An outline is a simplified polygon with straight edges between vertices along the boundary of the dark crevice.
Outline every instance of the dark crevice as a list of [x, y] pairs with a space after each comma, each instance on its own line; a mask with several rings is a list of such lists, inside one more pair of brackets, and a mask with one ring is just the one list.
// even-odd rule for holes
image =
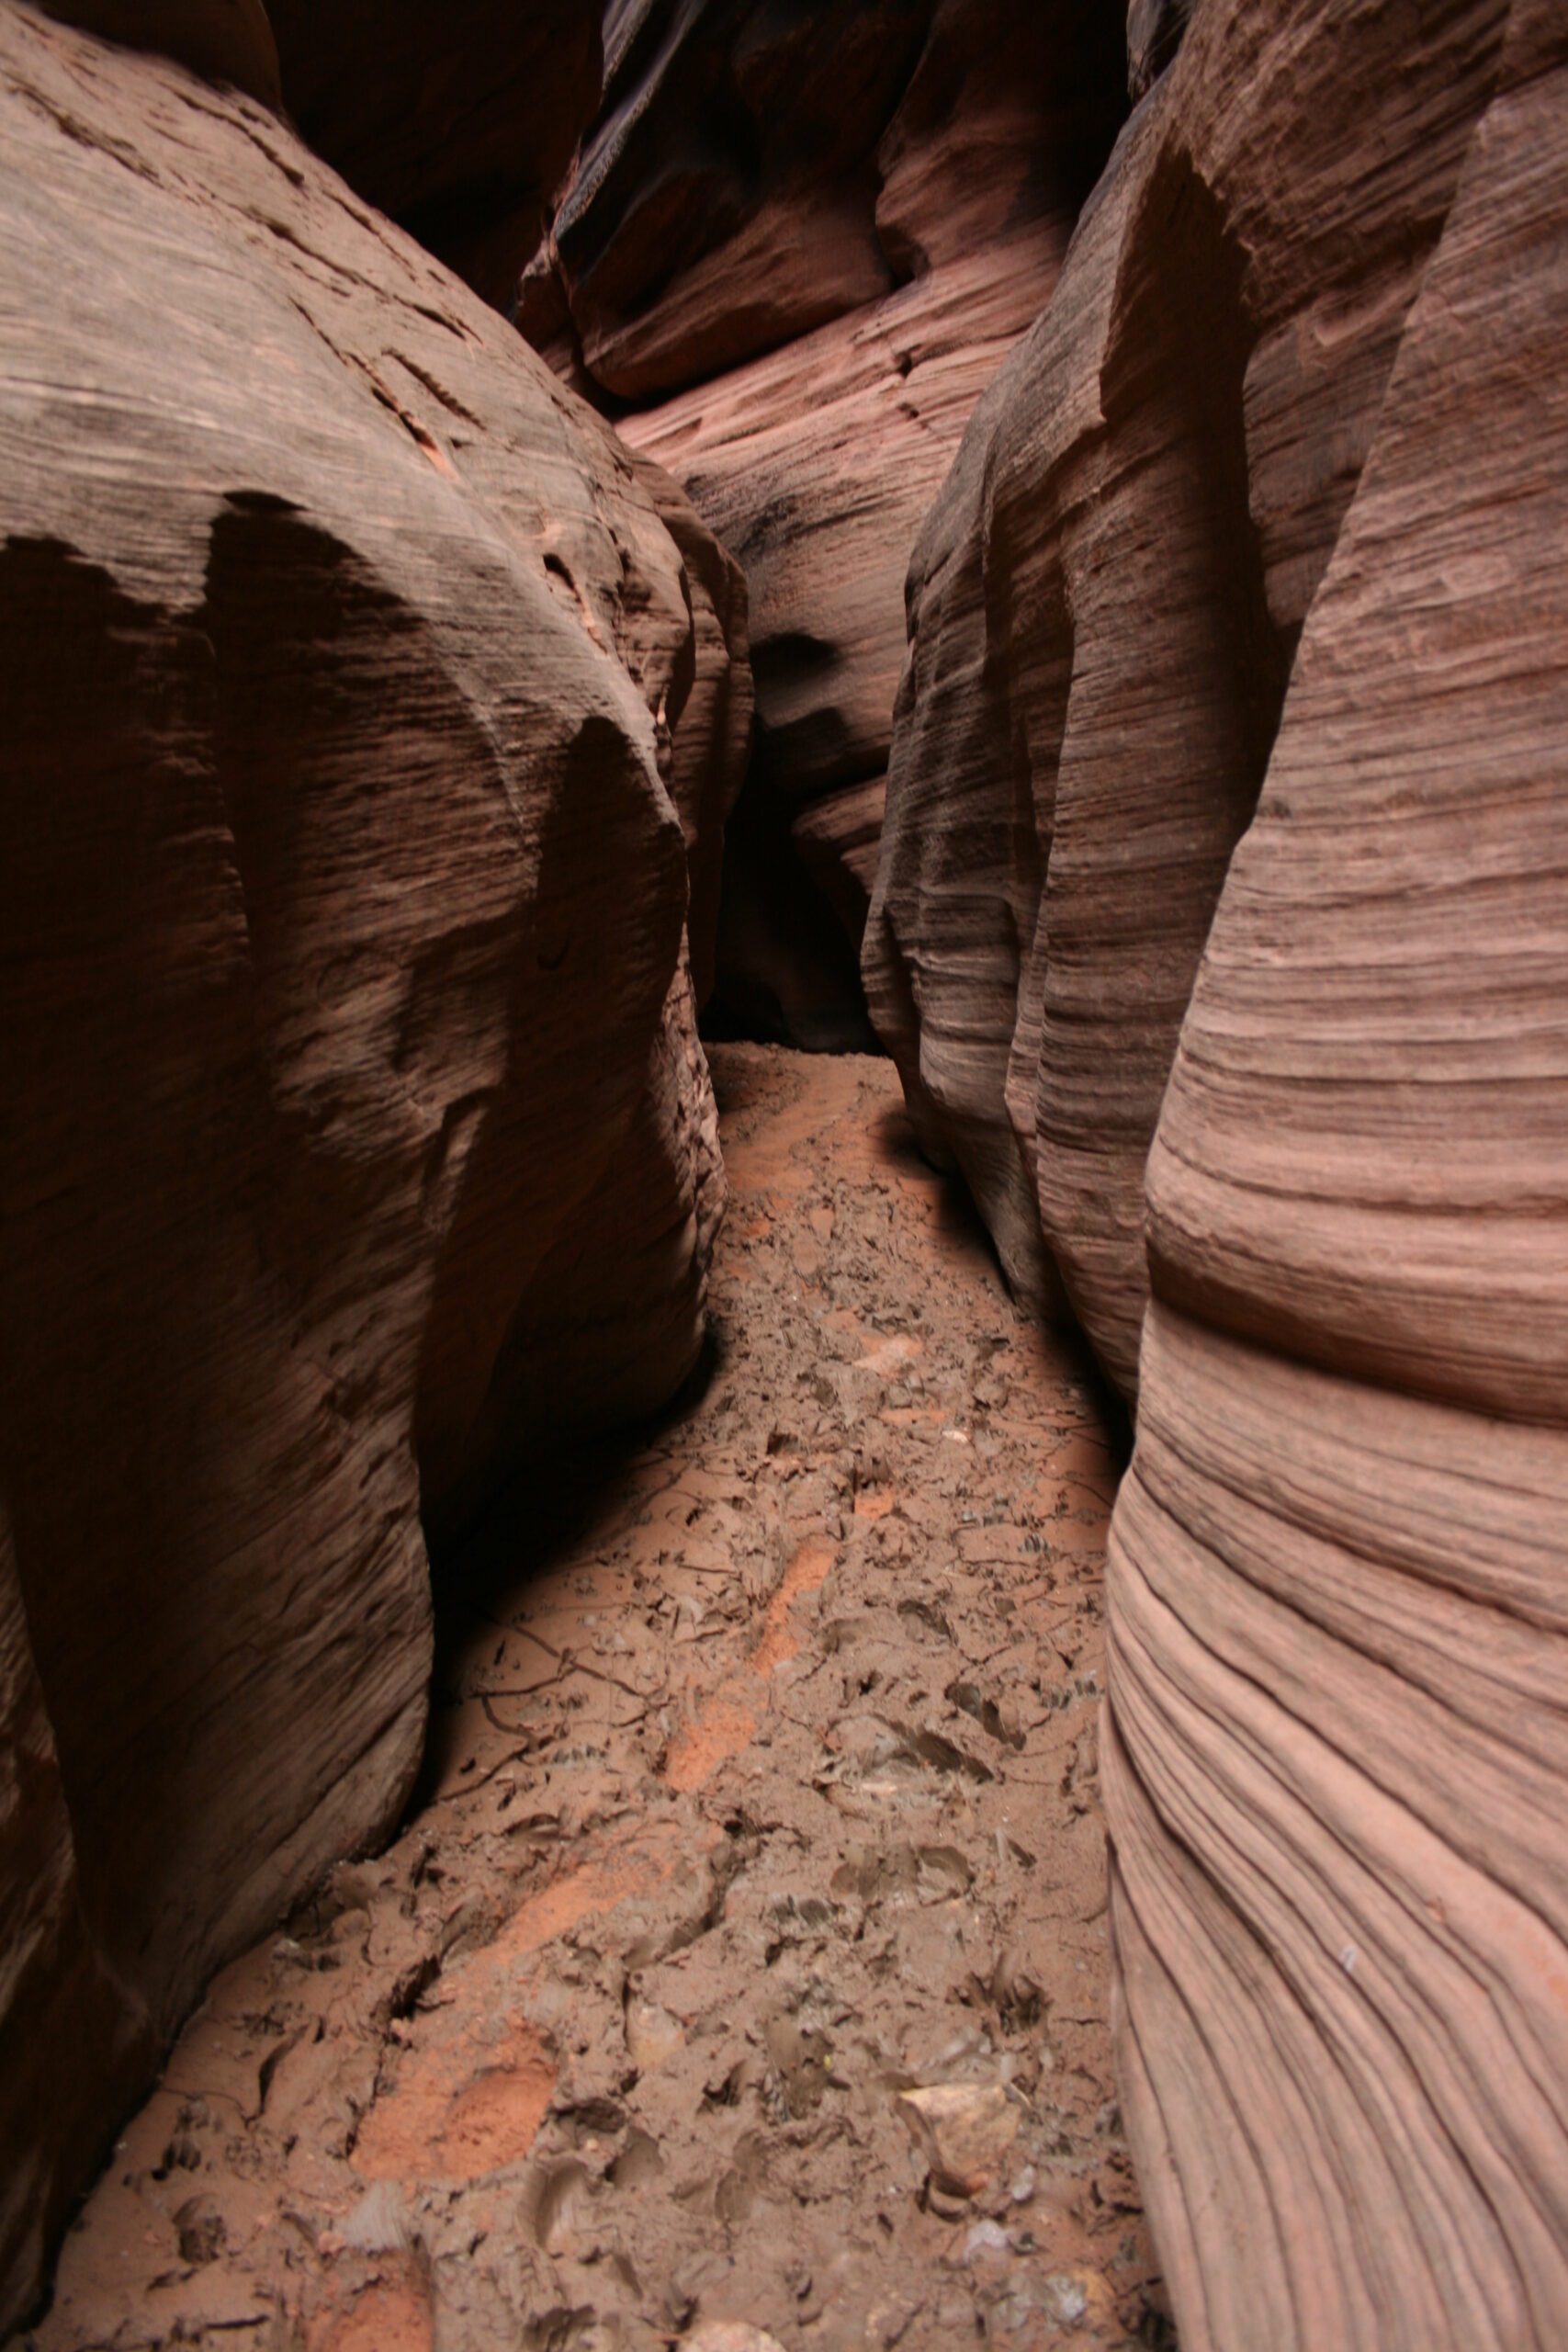
[[867, 1014], [855, 947], [833, 907], [809, 871], [791, 833], [792, 808], [774, 783], [761, 745], [726, 829], [715, 989], [702, 1015], [701, 1033], [706, 1039], [748, 1038], [797, 1046], [812, 1051], [881, 1051]]

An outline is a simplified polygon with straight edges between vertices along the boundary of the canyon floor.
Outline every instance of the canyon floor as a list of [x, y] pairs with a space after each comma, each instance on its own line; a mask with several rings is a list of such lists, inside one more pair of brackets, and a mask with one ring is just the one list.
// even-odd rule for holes
[[1173, 2344], [1115, 2107], [1109, 2048], [1105, 1850], [1094, 1760], [1113, 1445], [1083, 1360], [1018, 1317], [963, 1197], [917, 1157], [890, 1063], [727, 1045], [712, 1051], [731, 1195], [713, 1274], [710, 1360], [659, 1428], [519, 1485], [442, 1585], [436, 1705], [426, 1780], [391, 1850], [338, 1869], [323, 1896], [219, 1978], [69, 2234], [37, 2352], [190, 2344], [303, 2352], [630, 2352], [673, 2344], [744, 2352], [762, 2329], [788, 2350]]

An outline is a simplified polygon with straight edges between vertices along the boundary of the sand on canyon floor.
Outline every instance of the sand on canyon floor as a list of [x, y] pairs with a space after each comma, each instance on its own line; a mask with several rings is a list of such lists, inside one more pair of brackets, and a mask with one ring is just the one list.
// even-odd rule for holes
[[1172, 2342], [1119, 2120], [1109, 2047], [1105, 1844], [1094, 1762], [1114, 1445], [1083, 1357], [1015, 1312], [964, 1196], [915, 1153], [891, 1064], [728, 1045], [712, 1050], [731, 1196], [714, 1270], [709, 1360], [660, 1427], [520, 1481], [440, 1587], [441, 1630], [430, 1760], [404, 1831], [383, 1856], [338, 1867], [318, 1899], [218, 1979], [67, 2237], [38, 2352], [189, 2344], [294, 2352], [766, 2351], [1162, 2346]]

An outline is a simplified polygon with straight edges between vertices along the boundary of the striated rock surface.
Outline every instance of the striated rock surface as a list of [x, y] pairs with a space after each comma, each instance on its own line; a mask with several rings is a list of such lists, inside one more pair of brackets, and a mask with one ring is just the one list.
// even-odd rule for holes
[[1129, 0], [1127, 14], [1127, 56], [1129, 94], [1135, 102], [1144, 96], [1173, 60], [1179, 49], [1192, 11], [1193, 0]]
[[1077, 0], [1045, 8], [958, 0], [881, 0], [872, 8], [824, 0], [808, 8], [640, 6], [605, 14], [606, 96], [542, 253], [520, 286], [518, 322], [563, 371], [599, 398], [623, 404], [619, 430], [678, 477], [747, 574], [757, 691], [759, 748], [727, 888], [749, 911], [721, 943], [722, 996], [732, 1012], [821, 1043], [864, 1027], [854, 968], [874, 864], [893, 706], [905, 643], [904, 580], [911, 548], [983, 385], [1047, 298], [1080, 199], [1105, 154], [1124, 99], [1118, 28]]
[[889, 290], [893, 277], [876, 236], [874, 149], [921, 47], [930, 0], [821, 0], [784, 9], [756, 0], [612, 0], [604, 14], [604, 96], [525, 294], [536, 304], [546, 271], [558, 287], [590, 378], [607, 391], [631, 400], [702, 379]]
[[47, 14], [107, 40], [173, 59], [209, 81], [235, 87], [276, 111], [283, 103], [276, 43], [265, 0], [40, 0]]
[[1404, 2352], [1555, 2346], [1568, 2326], [1568, 1882], [1562, 1835], [1568, 1759], [1568, 607], [1560, 554], [1568, 533], [1568, 62], [1507, 86], [1485, 113], [1406, 328], [1360, 482], [1305, 628], [1258, 816], [1234, 859], [1183, 1035], [1148, 1173], [1152, 1276], [1137, 1451], [1114, 1521], [1107, 1798], [1114, 1835], [1122, 2080], [1186, 2346], [1372, 2344]]
[[1111, 1528], [1110, 1695], [1103, 1728], [1122, 2094], [1185, 2352], [1548, 2350], [1568, 2328], [1568, 1892], [1559, 1833], [1568, 1780], [1568, 605], [1562, 583], [1568, 431], [1568, 36], [1544, 6], [1465, 5], [1416, 18], [1348, 1], [1202, 0], [1079, 227], [1050, 310], [992, 385], [920, 543], [865, 976], [918, 1119], [961, 1158], [1017, 1281], [1061, 1276], [1103, 1360], [1138, 1403], [1138, 1442]]
[[[518, 1449], [568, 1420], [634, 1409], [669, 1393], [694, 1362], [721, 1179], [689, 972], [712, 958], [714, 827], [740, 780], [748, 707], [742, 584], [683, 499], [556, 382], [491, 311], [349, 192], [260, 106], [9, 6], [0, 10], [0, 696], [6, 736], [7, 854], [0, 865], [0, 2324], [35, 2292], [41, 2246], [113, 2119], [211, 1970], [325, 1867], [394, 1821], [422, 1748], [430, 1606], [421, 1513], [456, 1522]], [[704, 929], [686, 953], [687, 829]]]
[[1213, 0], [1133, 123], [1083, 219], [1053, 301], [977, 414], [910, 567], [910, 654], [893, 749], [884, 854], [863, 957], [869, 1001], [923, 1124], [956, 1150], [1016, 1282], [1050, 1307], [1056, 1270], [1105, 1366], [1131, 1397], [1145, 1298], [1143, 1172], [1183, 1016], [1229, 858], [1256, 806], [1297, 637], [1357, 481], [1411, 301], [1450, 201], [1470, 134], [1497, 74], [1505, 13], [1497, 0], [1472, 0], [1416, 32], [1384, 8], [1328, 0], [1280, 22], [1263, 0]]

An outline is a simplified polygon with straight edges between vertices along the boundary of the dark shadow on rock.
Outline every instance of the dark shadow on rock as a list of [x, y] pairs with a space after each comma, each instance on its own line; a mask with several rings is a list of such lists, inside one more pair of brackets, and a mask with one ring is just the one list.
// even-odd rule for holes
[[795, 1046], [807, 1051], [881, 1053], [867, 1013], [856, 953], [834, 910], [807, 869], [791, 833], [791, 809], [768, 773], [765, 748], [760, 746], [726, 831], [715, 990], [702, 1016], [702, 1035], [716, 1041], [746, 1039]]
[[[568, 1230], [628, 1132], [646, 1088], [648, 1054], [676, 960], [685, 904], [684, 862], [678, 825], [660, 812], [629, 739], [607, 718], [590, 716], [570, 747], [565, 785], [547, 815], [534, 891], [520, 902], [505, 1010], [505, 1069], [499, 1086], [458, 1113], [476, 1121], [461, 1165], [421, 1350], [415, 1423], [426, 1530], [437, 1542], [470, 1521], [506, 1475], [496, 1467], [558, 1396], [557, 1379], [530, 1343], [533, 1324], [550, 1310], [536, 1293], [554, 1247]], [[646, 919], [623, 925], [612, 945], [604, 937], [605, 872], [645, 876]]]
[[[937, 1227], [958, 1249], [970, 1255], [1013, 1297], [992, 1237], [959, 1170], [936, 1164], [922, 1148], [907, 1109], [901, 1105], [886, 1108], [873, 1123], [873, 1138], [881, 1159], [935, 1186]], [[1118, 1480], [1132, 1459], [1133, 1424], [1127, 1403], [1103, 1372], [1082, 1329], [1071, 1318], [1043, 1325], [1013, 1298], [1020, 1317], [1043, 1335], [1047, 1328], [1054, 1351], [1069, 1358], [1069, 1373], [1082, 1386], [1087, 1405], [1106, 1434]]]
[[424, 1758], [407, 1812], [412, 1820], [432, 1801], [446, 1762], [443, 1736], [459, 1695], [453, 1684], [453, 1668], [473, 1638], [475, 1625], [496, 1620], [499, 1606], [581, 1543], [597, 1521], [613, 1510], [624, 1475], [696, 1412], [726, 1364], [726, 1342], [722, 1324], [711, 1320], [696, 1364], [664, 1407], [609, 1431], [536, 1448], [518, 1465], [470, 1528], [432, 1547], [431, 1563], [435, 1633], [430, 1729]]

